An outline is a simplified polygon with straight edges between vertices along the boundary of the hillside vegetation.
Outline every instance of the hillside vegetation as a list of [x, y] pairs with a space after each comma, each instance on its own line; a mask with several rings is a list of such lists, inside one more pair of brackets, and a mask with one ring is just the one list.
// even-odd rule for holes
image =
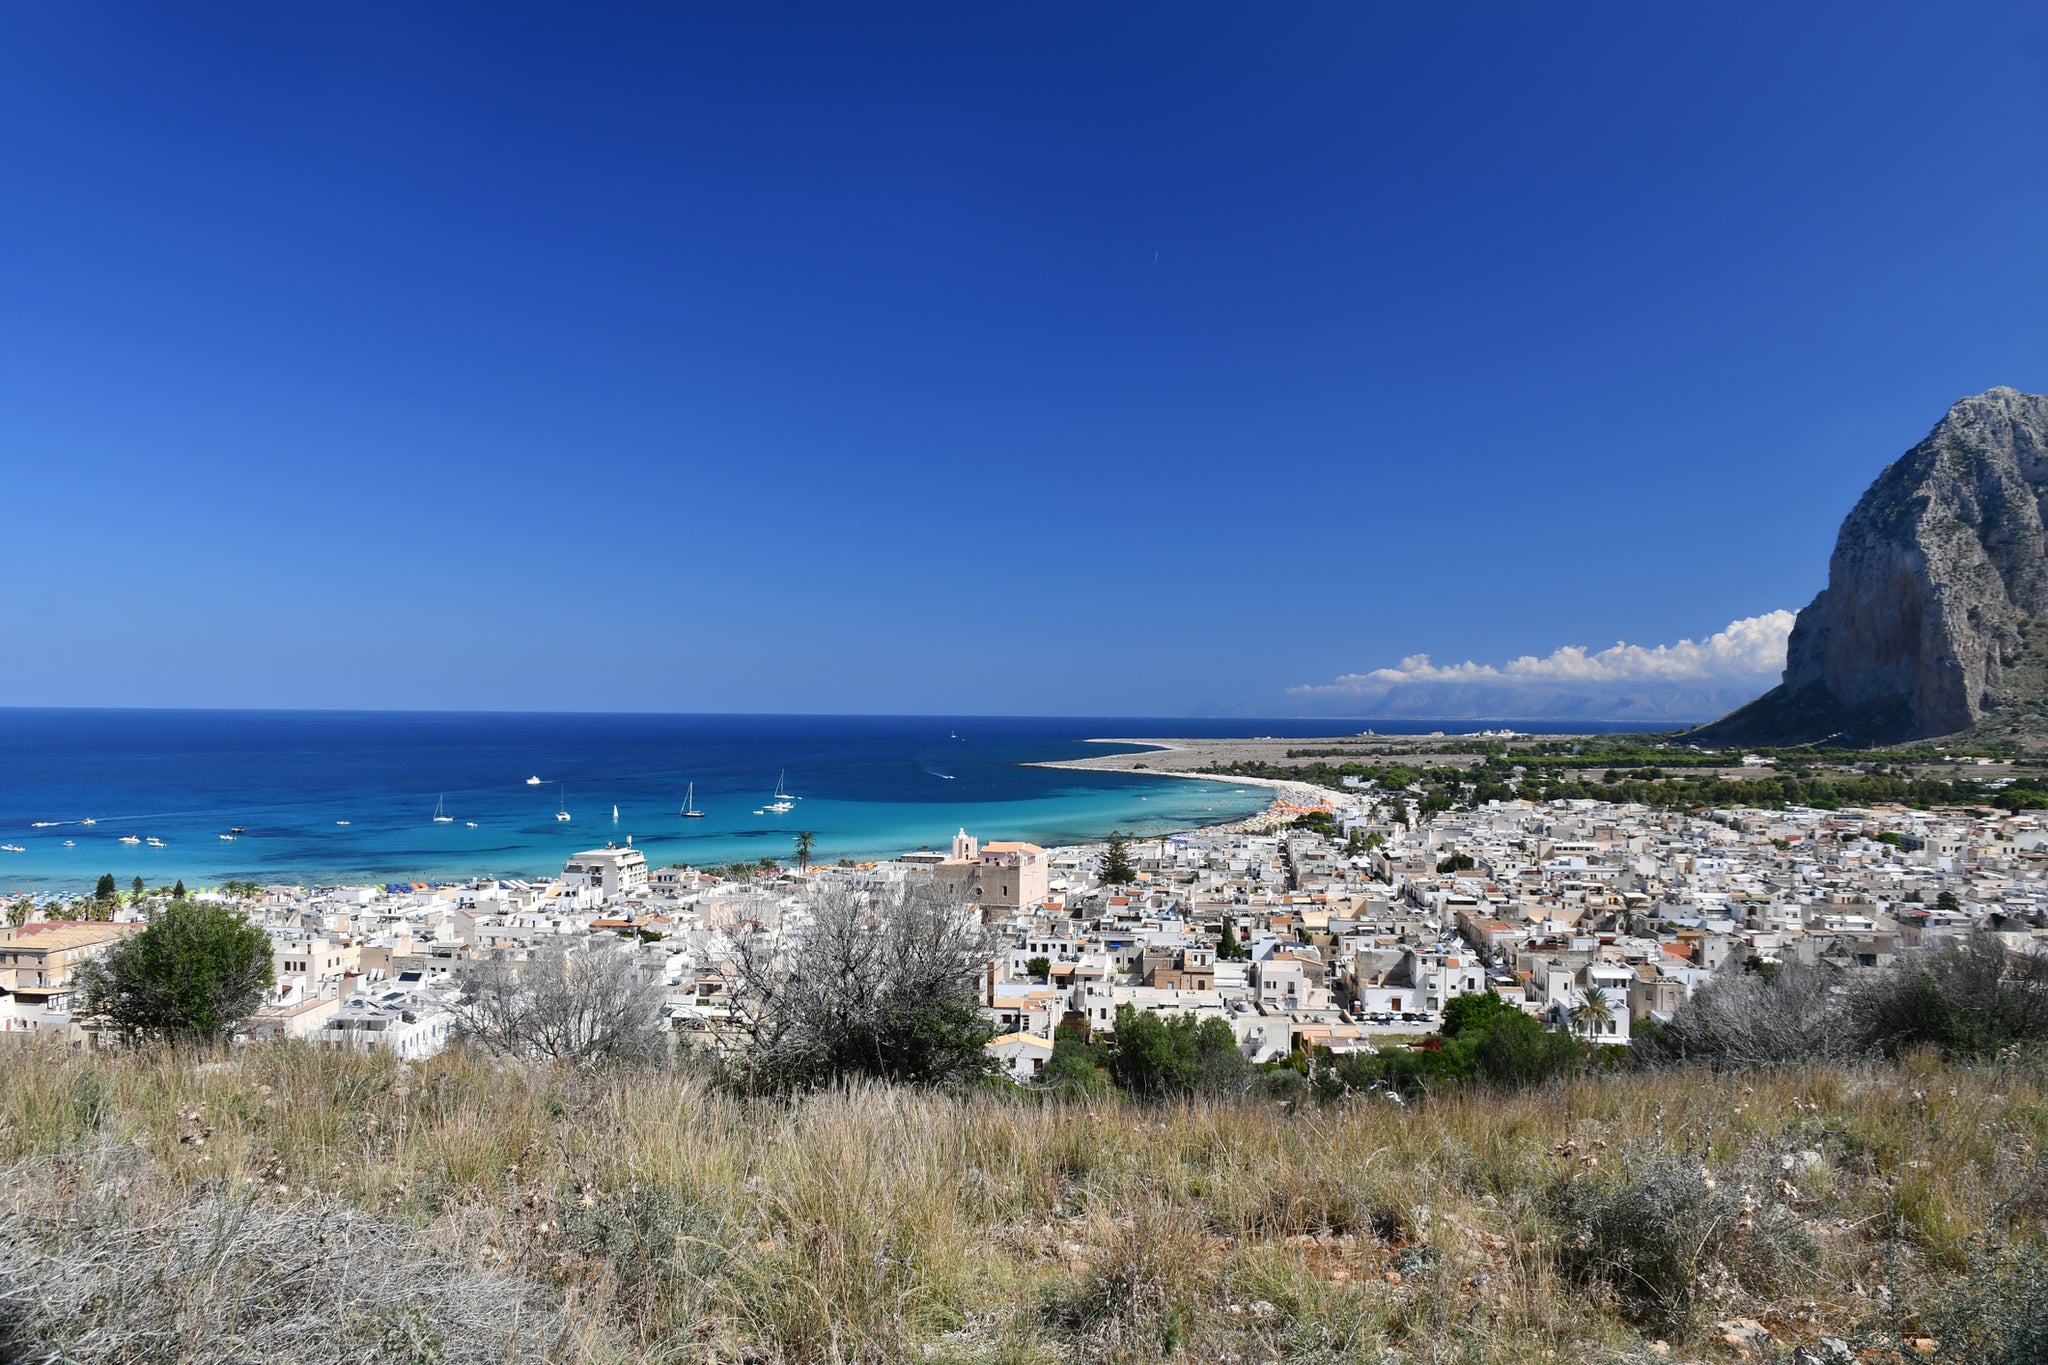
[[1677, 1068], [1588, 1077], [1511, 1094], [1459, 1088], [1406, 1104], [1365, 1096], [1303, 1109], [1259, 1100], [1059, 1100], [1000, 1089], [839, 1088], [788, 1100], [742, 1099], [684, 1065], [596, 1071], [496, 1062], [459, 1048], [425, 1064], [276, 1043], [223, 1053], [11, 1051], [0, 1095], [0, 1187], [10, 1235], [0, 1242], [0, 1359], [81, 1361], [1217, 1361], [1471, 1361], [1832, 1358], [2020, 1358], [2042, 1315], [2041, 1237], [2048, 1208], [2048, 1095], [2035, 1062], [1873, 1064], [1732, 1074]]

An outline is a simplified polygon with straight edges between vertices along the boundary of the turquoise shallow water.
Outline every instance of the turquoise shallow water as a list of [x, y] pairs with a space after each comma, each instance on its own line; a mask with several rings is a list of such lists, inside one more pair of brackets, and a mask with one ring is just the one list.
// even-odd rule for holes
[[[1056, 844], [1099, 838], [1114, 827], [1145, 834], [1238, 818], [1262, 807], [1269, 794], [1253, 786], [1019, 766], [1105, 752], [1090, 736], [1243, 733], [1246, 724], [1184, 720], [562, 715], [0, 710], [0, 841], [26, 849], [0, 855], [0, 889], [41, 890], [87, 888], [100, 875], [207, 886], [231, 878], [314, 883], [557, 873], [570, 853], [630, 836], [655, 865], [789, 857], [798, 830], [815, 832], [817, 859], [886, 857], [947, 843], [954, 831]], [[781, 773], [797, 800], [788, 814], [761, 813]], [[678, 810], [691, 781], [705, 819], [683, 820]], [[1332, 721], [1297, 722], [1296, 734], [1329, 734]], [[165, 847], [120, 844], [121, 836], [161, 839]], [[1262, 720], [1258, 733], [1288, 733]], [[439, 801], [452, 821], [432, 820]]]

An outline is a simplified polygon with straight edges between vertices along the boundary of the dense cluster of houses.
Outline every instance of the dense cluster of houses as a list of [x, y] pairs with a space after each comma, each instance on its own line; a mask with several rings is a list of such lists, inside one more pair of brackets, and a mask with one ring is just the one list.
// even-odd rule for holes
[[[1369, 789], [1326, 796], [1314, 825], [1272, 828], [1272, 819], [1129, 844], [1130, 878], [1105, 885], [1103, 845], [1049, 848], [956, 835], [949, 850], [735, 880], [683, 867], [650, 869], [637, 849], [610, 847], [575, 854], [557, 879], [270, 889], [243, 907], [271, 935], [277, 982], [249, 1032], [426, 1058], [453, 1039], [457, 972], [466, 961], [551, 947], [630, 952], [664, 984], [669, 1025], [692, 1042], [718, 1047], [739, 1004], [733, 945], [751, 935], [800, 936], [810, 900], [827, 883], [872, 896], [922, 879], [989, 928], [995, 948], [977, 986], [997, 1035], [989, 1047], [1006, 1074], [1027, 1083], [1045, 1066], [1059, 1026], [1113, 1035], [1120, 1008], [1225, 1021], [1251, 1060], [1282, 1058], [1297, 1049], [1364, 1050], [1435, 1031], [1450, 1000], [1487, 990], [1548, 1023], [1618, 1045], [1645, 1019], [1666, 1018], [1710, 975], [1756, 962], [1884, 968], [1903, 950], [1983, 929], [2028, 952], [2048, 944], [2048, 831], [2037, 816], [1897, 809], [1671, 812], [1599, 802], [1505, 803], [1396, 822], [1386, 818], [1406, 796]], [[75, 964], [139, 929], [142, 910], [125, 910], [111, 923], [83, 923], [44, 913], [0, 934], [0, 1033], [97, 1041], [91, 1025], [70, 1013]]]

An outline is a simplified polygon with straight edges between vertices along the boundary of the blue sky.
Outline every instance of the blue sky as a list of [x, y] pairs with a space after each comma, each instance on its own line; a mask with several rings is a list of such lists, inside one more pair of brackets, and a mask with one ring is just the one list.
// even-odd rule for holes
[[1391, 668], [1695, 642], [1805, 602], [1821, 586], [1836, 524], [1865, 484], [1961, 396], [1997, 384], [2048, 389], [2048, 13], [2035, 6], [933, 6], [13, 5], [0, 24], [0, 528], [5, 537], [0, 703], [1163, 714], [1347, 707], [1303, 690]]

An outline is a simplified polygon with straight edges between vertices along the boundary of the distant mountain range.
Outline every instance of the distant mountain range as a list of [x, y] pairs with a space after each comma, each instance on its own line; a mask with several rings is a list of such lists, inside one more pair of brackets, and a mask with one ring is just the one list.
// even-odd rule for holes
[[1687, 737], [1699, 743], [1872, 745], [1957, 735], [2036, 747], [2048, 742], [2048, 495], [2048, 398], [2001, 387], [1957, 402], [1928, 437], [1883, 471], [1845, 519], [1832, 556], [1827, 586], [1798, 616], [1790, 637], [1783, 680], [1769, 692]]
[[1646, 728], [1666, 729], [1728, 712], [1751, 696], [1751, 688], [1708, 685], [1674, 689], [1645, 682], [1641, 689], [1617, 693], [1610, 688], [1586, 692], [1562, 685], [1504, 685], [1498, 682], [1463, 684], [1431, 682], [1393, 685], [1376, 698], [1352, 701], [1353, 713], [1389, 719], [1573, 721], [1639, 723]]

